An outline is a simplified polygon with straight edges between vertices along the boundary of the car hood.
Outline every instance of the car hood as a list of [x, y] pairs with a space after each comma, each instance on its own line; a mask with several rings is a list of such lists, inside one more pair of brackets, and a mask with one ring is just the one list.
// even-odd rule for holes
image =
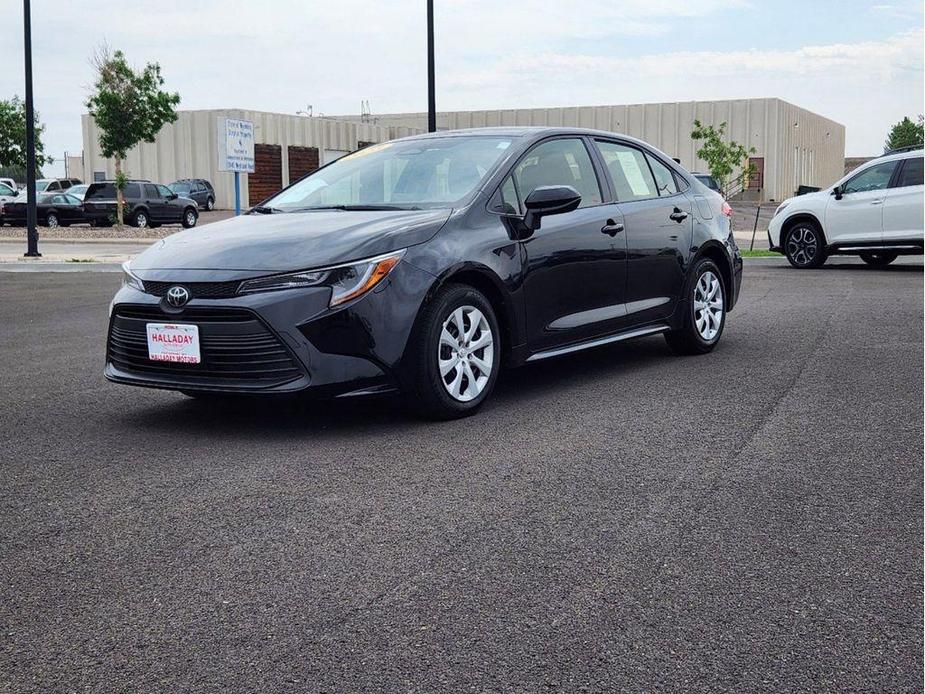
[[176, 233], [154, 244], [134, 259], [131, 264], [133, 272], [164, 270], [198, 270], [272, 273], [321, 267], [378, 255], [424, 242], [433, 236], [449, 218], [450, 209], [415, 211], [353, 211], [329, 210], [298, 213], [250, 214]]

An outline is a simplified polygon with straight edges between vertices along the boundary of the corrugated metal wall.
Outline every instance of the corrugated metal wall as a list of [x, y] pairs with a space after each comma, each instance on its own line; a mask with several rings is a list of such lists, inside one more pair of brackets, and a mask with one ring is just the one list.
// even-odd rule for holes
[[[493, 126], [564, 126], [585, 127], [626, 134], [646, 141], [673, 157], [678, 157], [689, 170], [705, 171], [707, 166], [695, 155], [699, 145], [689, 137], [695, 118], [707, 125], [727, 122], [727, 134], [731, 139], [757, 150], [755, 156], [765, 158], [764, 199], [779, 200], [792, 195], [799, 184], [824, 187], [841, 177], [844, 165], [844, 126], [778, 98], [713, 101], [526, 109], [438, 112], [438, 130]], [[381, 126], [403, 126], [426, 129], [426, 113], [373, 115], [373, 122]], [[338, 116], [334, 118], [359, 120], [359, 116]]]
[[[282, 146], [281, 176], [284, 187], [289, 184], [288, 145], [317, 147], [322, 152], [337, 153], [356, 150], [358, 141], [379, 142], [414, 134], [423, 130], [400, 125], [393, 127], [350, 121], [235, 109], [222, 110], [181, 111], [177, 121], [163, 128], [153, 143], [143, 143], [128, 153], [123, 170], [132, 177], [167, 183], [180, 178], [204, 178], [211, 181], [216, 191], [216, 205], [221, 208], [232, 208], [234, 203], [233, 173], [218, 171], [217, 160], [218, 117], [248, 119], [254, 123], [256, 143]], [[115, 174], [113, 161], [102, 158], [99, 150], [98, 131], [92, 119], [86, 114], [82, 116], [84, 158], [83, 179], [88, 182], [94, 181], [94, 172], [103, 172], [106, 178], [112, 178]], [[249, 197], [247, 174], [241, 176], [241, 197], [244, 206]]]

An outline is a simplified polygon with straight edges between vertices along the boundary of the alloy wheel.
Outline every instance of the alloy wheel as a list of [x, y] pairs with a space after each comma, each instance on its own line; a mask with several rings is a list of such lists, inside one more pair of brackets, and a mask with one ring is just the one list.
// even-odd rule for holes
[[720, 331], [724, 315], [724, 302], [722, 285], [718, 277], [711, 271], [707, 270], [700, 277], [695, 285], [693, 306], [696, 329], [701, 338], [708, 342], [712, 341]]
[[186, 220], [187, 226], [191, 227], [195, 225], [196, 221], [196, 216], [194, 212], [190, 211], [186, 213]]
[[468, 402], [478, 397], [489, 382], [494, 364], [494, 340], [489, 322], [484, 314], [477, 308], [470, 305], [465, 305], [455, 309], [443, 322], [438, 348], [438, 362], [440, 377], [447, 392], [457, 401]]
[[804, 226], [799, 226], [792, 230], [787, 238], [786, 251], [791, 260], [796, 264], [800, 266], [806, 266], [812, 264], [816, 257], [819, 251], [819, 245], [818, 236], [815, 230], [810, 227]]
[[139, 228], [146, 228], [148, 225], [148, 219], [145, 213], [137, 213], [135, 220], [136, 226]]
[[59, 220], [55, 214], [49, 214], [47, 217], [47, 226], [51, 228], [55, 228], [59, 226]]

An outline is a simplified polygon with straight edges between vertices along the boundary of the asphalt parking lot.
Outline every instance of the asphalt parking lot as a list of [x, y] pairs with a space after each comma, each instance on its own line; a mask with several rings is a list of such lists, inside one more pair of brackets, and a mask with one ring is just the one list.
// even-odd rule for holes
[[391, 399], [313, 404], [272, 403], [202, 404], [176, 394], [114, 386], [101, 378], [107, 305], [120, 279], [113, 273], [0, 273], [0, 362], [3, 382], [0, 409], [0, 691], [723, 691], [922, 691], [923, 278], [921, 257], [880, 270], [837, 259], [818, 271], [794, 271], [780, 261], [748, 261], [743, 297], [716, 352], [700, 358], [673, 358], [660, 338], [649, 338], [508, 372], [485, 410], [474, 419], [438, 424], [416, 421]]

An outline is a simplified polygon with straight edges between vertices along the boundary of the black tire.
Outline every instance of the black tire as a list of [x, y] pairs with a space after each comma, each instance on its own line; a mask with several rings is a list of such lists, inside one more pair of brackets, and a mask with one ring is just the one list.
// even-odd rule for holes
[[198, 214], [192, 206], [185, 208], [181, 219], [181, 223], [184, 228], [191, 228], [195, 226], [198, 219]]
[[[725, 325], [727, 296], [728, 292], [722, 275], [715, 263], [707, 258], [700, 258], [692, 268], [685, 283], [682, 301], [683, 321], [682, 326], [665, 334], [666, 341], [673, 352], [682, 355], [704, 354], [713, 350], [721, 338]], [[710, 318], [698, 318], [698, 313], [702, 316], [706, 311], [695, 308], [695, 298], [702, 289], [702, 279], [710, 288], [714, 279], [721, 302], [719, 309], [719, 325], [716, 326], [714, 310], [709, 311]], [[709, 330], [700, 326], [712, 326], [716, 333], [711, 335]]]
[[821, 229], [815, 223], [808, 221], [798, 221], [787, 230], [783, 240], [783, 249], [788, 261], [795, 269], [809, 269], [821, 267], [825, 263], [827, 256], [825, 249], [825, 239]]
[[140, 210], [134, 213], [131, 224], [137, 228], [150, 228], [150, 216], [146, 210]]
[[61, 224], [60, 217], [54, 212], [49, 212], [46, 216], [45, 222], [45, 226], [52, 228], [57, 227], [64, 226]]
[[207, 200], [206, 205], [206, 209], [211, 212], [214, 208], [214, 199], [210, 197]]
[[866, 264], [876, 267], [883, 267], [890, 264], [898, 257], [898, 253], [882, 252], [878, 253], [872, 252], [859, 253], [861, 258]]
[[[406, 362], [405, 393], [410, 399], [410, 405], [422, 416], [429, 419], [448, 420], [472, 415], [481, 407], [494, 388], [501, 366], [501, 335], [497, 319], [490, 303], [481, 292], [467, 285], [449, 284], [441, 289], [435, 297], [425, 306], [419, 319]], [[455, 317], [461, 315], [466, 329], [473, 328], [472, 317], [477, 316], [476, 326], [470, 336], [471, 344], [478, 344], [485, 339], [486, 323], [489, 341], [487, 346], [470, 350], [462, 334], [458, 339], [466, 344], [459, 353], [440, 340], [445, 327], [451, 336], [459, 333]], [[440, 372], [440, 361], [445, 355], [448, 360], [455, 358], [457, 366], [444, 377]], [[479, 391], [478, 384], [485, 376], [474, 361], [490, 364], [489, 372]], [[459, 396], [455, 397], [450, 393], [455, 383]], [[475, 376], [475, 381], [470, 381], [468, 374]]]

